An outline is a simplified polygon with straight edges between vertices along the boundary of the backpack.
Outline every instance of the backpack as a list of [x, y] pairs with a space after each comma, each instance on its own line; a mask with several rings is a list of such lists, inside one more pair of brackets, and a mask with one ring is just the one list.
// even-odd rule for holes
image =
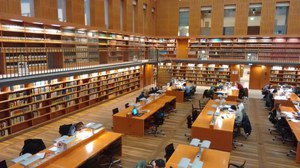
[[71, 136], [75, 134], [76, 130], [75, 126], [72, 124], [65, 125], [67, 124], [63, 125], [61, 125], [59, 129], [59, 134], [60, 132], [61, 136], [68, 135], [66, 136]]
[[245, 134], [246, 134], [250, 135], [252, 130], [251, 124], [249, 119], [248, 116], [249, 115], [244, 115], [243, 118], [242, 123]]
[[20, 155], [22, 155], [28, 153], [32, 154], [33, 155], [45, 149], [46, 149], [46, 147], [43, 141], [41, 140], [43, 139], [28, 139], [24, 141], [24, 145], [21, 152], [20, 151]]

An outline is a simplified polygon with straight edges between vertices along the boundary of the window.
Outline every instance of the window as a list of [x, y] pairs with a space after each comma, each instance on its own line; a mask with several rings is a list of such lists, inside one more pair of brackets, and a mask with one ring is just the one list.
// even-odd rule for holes
[[248, 19], [248, 27], [247, 34], [250, 35], [258, 35], [260, 32], [261, 13], [261, 4], [253, 4], [249, 6]]
[[205, 36], [206, 35], [210, 35], [211, 23], [211, 7], [201, 7], [201, 14], [200, 29], [201, 33], [200, 34]]
[[145, 22], [146, 14], [147, 4], [143, 4], [143, 11], [142, 22], [143, 34], [145, 31]]
[[34, 0], [21, 0], [21, 12], [22, 16], [28, 16], [30, 17], [34, 16]]
[[104, 15], [105, 19], [104, 17], [105, 24], [105, 28], [108, 29], [109, 27], [109, 4], [108, 0], [105, 0], [104, 3]]
[[132, 8], [132, 18], [133, 24], [132, 22], [133, 26], [132, 24], [133, 30], [134, 33], [135, 31], [135, 21], [136, 23], [135, 16], [136, 10], [137, 6], [136, 8], [137, 4], [137, 0], [133, 0], [132, 3], [133, 7]]
[[120, 0], [120, 30], [123, 31], [123, 0]]
[[236, 10], [235, 5], [229, 5], [224, 7], [224, 12], [223, 29], [223, 35], [232, 35], [234, 34], [235, 18]]
[[90, 0], [84, 0], [84, 13], [85, 21], [85, 25], [90, 25]]
[[189, 9], [187, 8], [183, 8], [179, 9], [179, 24], [178, 35], [181, 36], [189, 36]]
[[274, 27], [274, 34], [286, 34], [287, 32], [287, 23], [288, 19], [289, 5], [288, 3], [277, 3], [276, 6], [275, 24]]
[[62, 22], [66, 22], [66, 0], [60, 0], [56, 1], [58, 2], [58, 20]]

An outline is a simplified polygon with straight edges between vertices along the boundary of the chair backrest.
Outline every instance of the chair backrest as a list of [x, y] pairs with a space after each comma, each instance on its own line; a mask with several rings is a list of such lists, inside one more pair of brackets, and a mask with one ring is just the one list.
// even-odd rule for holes
[[245, 162], [241, 165], [238, 165], [233, 163], [229, 163], [228, 168], [232, 167], [239, 168], [244, 168], [246, 163], [246, 161], [243, 161]]
[[129, 107], [129, 103], [126, 103], [125, 106], [125, 108], [128, 108]]
[[1, 160], [3, 161], [0, 161], [0, 168], [8, 168], [7, 164], [5, 160]]
[[112, 111], [113, 115], [119, 112], [119, 109], [118, 108], [114, 108]]
[[29, 153], [33, 155], [45, 149], [46, 149], [46, 147], [43, 141], [41, 140], [43, 139], [27, 139], [24, 141], [24, 145], [21, 152], [20, 151], [20, 155], [22, 155], [26, 153]]
[[188, 115], [186, 119], [187, 119], [187, 127], [190, 128], [192, 127], [192, 116], [190, 115]]
[[156, 113], [155, 116], [155, 122], [157, 126], [162, 125], [164, 121], [164, 112], [162, 111], [160, 111]]
[[168, 144], [165, 148], [165, 155], [166, 163], [168, 161], [171, 156], [174, 152], [175, 150], [174, 145], [175, 144], [172, 143]]
[[249, 92], [248, 88], [244, 88], [245, 92], [245, 95], [244, 96], [248, 98], [248, 93], [249, 95], [248, 91]]
[[200, 112], [196, 110], [192, 111], [192, 121], [194, 122], [197, 118], [199, 116]]

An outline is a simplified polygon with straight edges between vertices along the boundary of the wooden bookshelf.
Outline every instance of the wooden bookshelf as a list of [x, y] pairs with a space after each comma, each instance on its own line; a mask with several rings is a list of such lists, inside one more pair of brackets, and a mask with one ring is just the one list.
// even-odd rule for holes
[[288, 62], [299, 61], [300, 47], [300, 39], [297, 37], [232, 37], [230, 38], [191, 38], [189, 44], [189, 58], [201, 58], [211, 60], [229, 60], [264, 61], [271, 61], [275, 62], [277, 61], [284, 62]]
[[0, 139], [6, 136], [12, 135], [18, 132], [63, 116], [67, 114], [75, 112], [91, 106], [117, 97], [131, 92], [140, 88], [140, 66], [135, 67], [131, 67], [80, 75], [38, 82], [12, 86], [2, 88], [0, 95]]
[[300, 72], [299, 67], [285, 66], [273, 66], [272, 68], [271, 66], [270, 79], [270, 83], [271, 83], [276, 86], [276, 85], [285, 84], [291, 85], [299, 87], [300, 85]]
[[[168, 82], [170, 82], [170, 79], [173, 78], [186, 80], [194, 82], [196, 85], [207, 86], [216, 85], [219, 81], [223, 82], [227, 82], [231, 81], [230, 67], [229, 65], [213, 64], [205, 64], [185, 63], [160, 63], [159, 68], [159, 70], [163, 70], [167, 73], [158, 73], [159, 79], [165, 78], [164, 79], [166, 80], [163, 80], [161, 85], [165, 85]], [[168, 77], [163, 77], [163, 74], [166, 76]], [[166, 74], [170, 74], [171, 75], [166, 75]]]
[[[156, 54], [147, 50], [156, 49], [158, 41], [157, 38], [138, 35], [133, 35], [107, 32], [99, 29], [91, 29], [79, 27], [68, 26], [64, 26], [53, 24], [48, 24], [37, 22], [26, 21], [27, 17], [23, 20], [7, 19], [0, 19], [0, 41], [1, 47], [0, 74], [18, 74], [14, 76], [21, 76], [51, 69], [62, 68], [73, 68], [87, 66], [91, 66], [108, 63], [113, 63], [145, 59]], [[21, 71], [20, 67], [24, 67]]]
[[176, 57], [176, 39], [174, 38], [158, 38], [158, 40], [157, 49], [159, 50], [159, 54], [165, 57], [177, 58]]

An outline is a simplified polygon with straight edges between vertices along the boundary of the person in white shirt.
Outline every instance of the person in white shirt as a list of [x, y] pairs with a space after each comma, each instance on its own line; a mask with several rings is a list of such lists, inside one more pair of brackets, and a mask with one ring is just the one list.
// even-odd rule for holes
[[232, 104], [231, 109], [235, 111], [235, 118], [234, 125], [236, 126], [240, 126], [242, 124], [243, 116], [243, 112], [234, 105], [233, 106]]
[[237, 104], [237, 109], [241, 111], [243, 114], [246, 113], [245, 110], [245, 108], [242, 100], [240, 99], [238, 99], [236, 100]]

